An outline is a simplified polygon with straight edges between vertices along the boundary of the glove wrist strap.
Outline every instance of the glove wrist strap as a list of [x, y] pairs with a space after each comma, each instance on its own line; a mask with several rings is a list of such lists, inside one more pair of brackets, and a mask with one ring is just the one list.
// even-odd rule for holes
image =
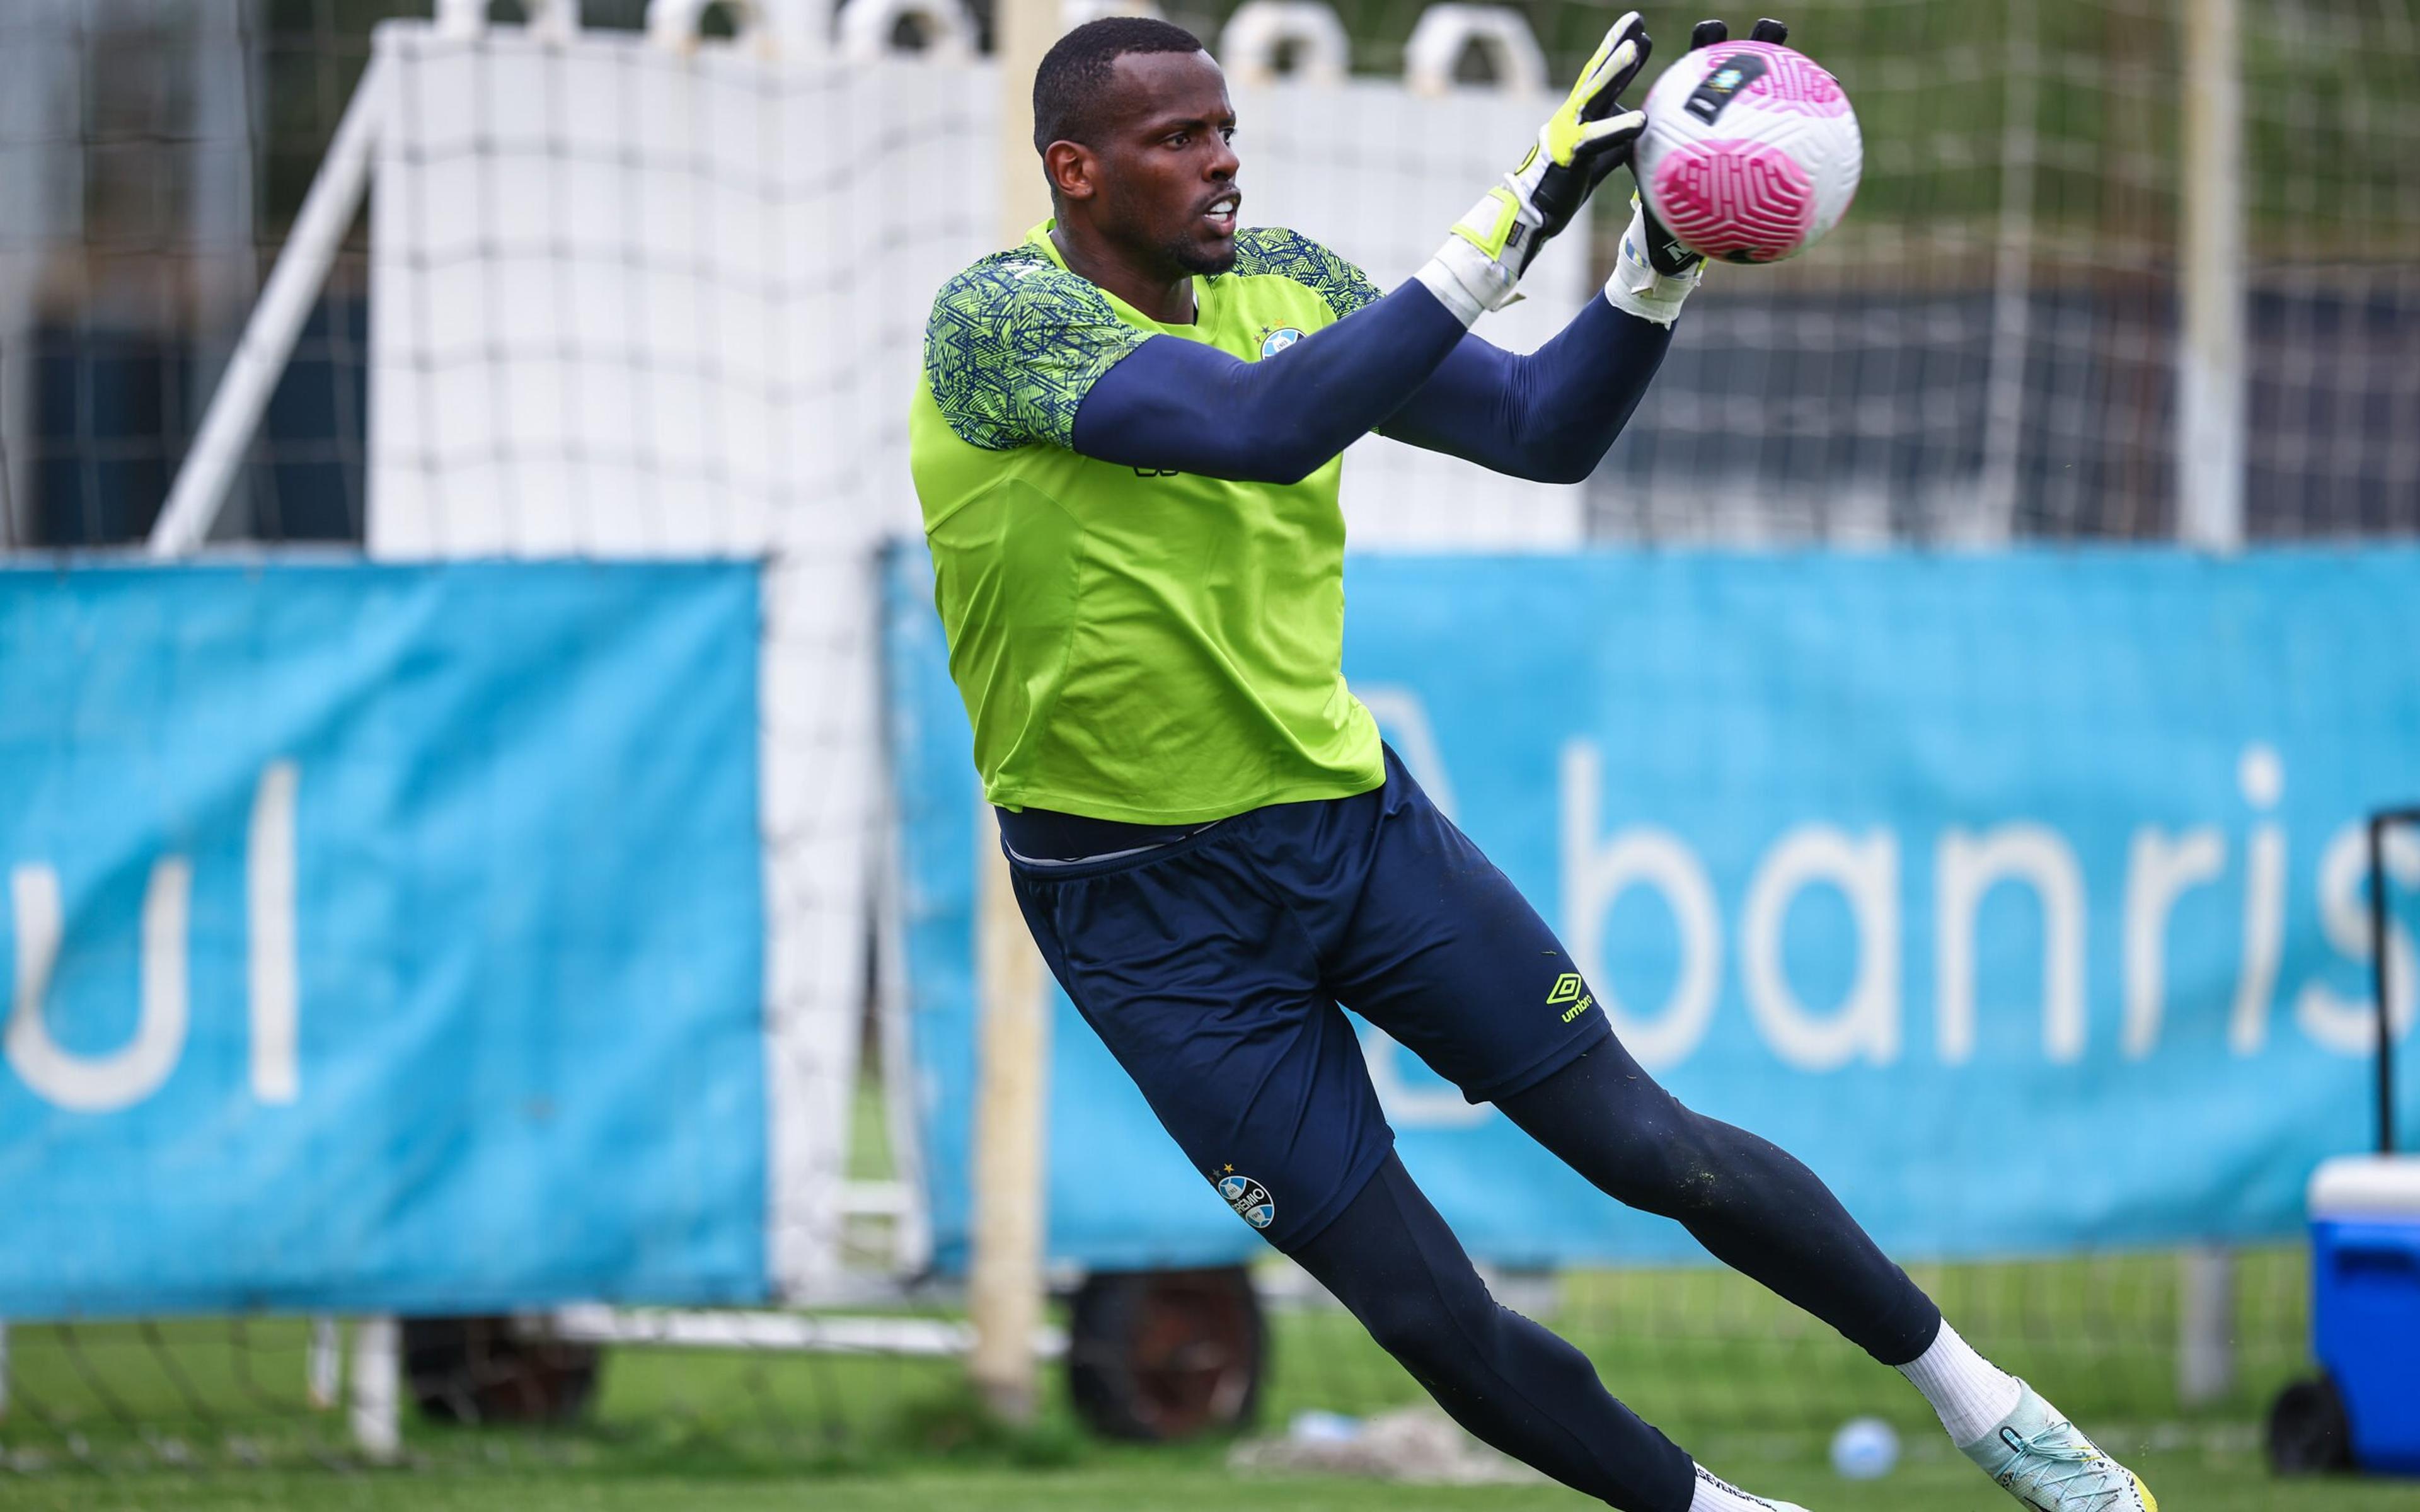
[[1450, 235], [1435, 255], [1413, 276], [1468, 329], [1489, 306], [1484, 296], [1494, 284], [1499, 267], [1460, 235]]
[[1659, 274], [1650, 258], [1642, 212], [1636, 211], [1621, 242], [1618, 261], [1604, 288], [1605, 298], [1614, 308], [1663, 326], [1673, 325], [1688, 295], [1696, 288], [1702, 276], [1702, 261], [1694, 263], [1680, 274]]

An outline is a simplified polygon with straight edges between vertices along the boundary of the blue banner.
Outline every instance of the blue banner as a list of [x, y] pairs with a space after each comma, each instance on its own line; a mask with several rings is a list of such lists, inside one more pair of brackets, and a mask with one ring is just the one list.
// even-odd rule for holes
[[[1631, 1049], [1693, 1106], [1765, 1134], [1810, 1163], [1895, 1254], [1948, 1257], [2282, 1236], [2299, 1223], [2304, 1179], [2321, 1157], [2366, 1147], [2374, 1126], [2365, 814], [2420, 799], [2420, 559], [2411, 550], [2264, 553], [2230, 560], [2133, 549], [1984, 556], [1622, 554], [1355, 559], [1348, 570], [1347, 675], [1417, 777], [1555, 923]], [[921, 549], [894, 560], [889, 600], [892, 702], [907, 864], [912, 996], [941, 1256], [963, 1256], [975, 988], [969, 962], [979, 801]], [[1677, 1226], [1620, 1209], [1366, 1026], [1363, 1041], [1408, 1165], [1477, 1254], [1506, 1263], [1695, 1257]], [[1054, 1021], [1050, 1252], [1099, 1266], [1206, 1262], [1253, 1253], [1256, 1242], [1188, 1165], [1064, 1000]], [[2420, 834], [2390, 848], [2396, 973], [2412, 983]], [[2420, 1133], [2420, 1066], [2402, 1080], [2404, 1128]]]
[[8, 1010], [0, 1092], [0, 1316], [48, 1317], [267, 1307], [463, 1312], [593, 1297], [666, 1302], [754, 1300], [767, 1292], [761, 860], [756, 806], [758, 587], [752, 565], [489, 564], [0, 571], [0, 862], [9, 872], [0, 965]]

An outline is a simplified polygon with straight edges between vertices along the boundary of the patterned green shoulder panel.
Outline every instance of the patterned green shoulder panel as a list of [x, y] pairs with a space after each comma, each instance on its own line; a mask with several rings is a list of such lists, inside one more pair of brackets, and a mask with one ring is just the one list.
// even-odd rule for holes
[[1381, 291], [1359, 268], [1316, 241], [1284, 228], [1258, 227], [1237, 233], [1235, 274], [1286, 277], [1322, 296], [1339, 319], [1381, 298]]
[[935, 299], [925, 333], [924, 372], [938, 408], [954, 435], [979, 449], [1005, 451], [1037, 440], [1069, 447], [1076, 410], [1099, 376], [1149, 337], [1149, 332], [1122, 323], [1098, 287], [1028, 245], [985, 257], [950, 280]]

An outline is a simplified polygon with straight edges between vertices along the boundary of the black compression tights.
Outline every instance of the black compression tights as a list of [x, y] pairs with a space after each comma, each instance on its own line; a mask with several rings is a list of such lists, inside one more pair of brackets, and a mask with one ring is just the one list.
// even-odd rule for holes
[[[1624, 1512], [1687, 1512], [1695, 1483], [1692, 1458], [1608, 1394], [1583, 1354], [1547, 1330], [1495, 1304], [1454, 1236], [1393, 1157], [1335, 1221], [1294, 1254], [1453, 1417], [1482, 1441]], [[1800, 1163], [1764, 1139], [1683, 1108], [1612, 1041], [1498, 1105], [1517, 1125], [1618, 1201], [1681, 1221], [1714, 1256], [1825, 1321], [1885, 1364], [1905, 1364], [1924, 1351], [1939, 1329], [1939, 1311], [1860, 1229], [1824, 1186]]]

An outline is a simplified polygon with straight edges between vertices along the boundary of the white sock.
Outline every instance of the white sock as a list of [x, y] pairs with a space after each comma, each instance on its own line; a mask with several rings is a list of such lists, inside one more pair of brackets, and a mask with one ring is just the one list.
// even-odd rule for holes
[[1696, 1484], [1689, 1512], [1800, 1512], [1800, 1510], [1746, 1493], [1714, 1475], [1700, 1465], [1696, 1468]]
[[1983, 1358], [1944, 1320], [1936, 1339], [1918, 1359], [1898, 1367], [1932, 1406], [1953, 1443], [1962, 1447], [1979, 1441], [2013, 1411], [2022, 1396], [2022, 1383]]

